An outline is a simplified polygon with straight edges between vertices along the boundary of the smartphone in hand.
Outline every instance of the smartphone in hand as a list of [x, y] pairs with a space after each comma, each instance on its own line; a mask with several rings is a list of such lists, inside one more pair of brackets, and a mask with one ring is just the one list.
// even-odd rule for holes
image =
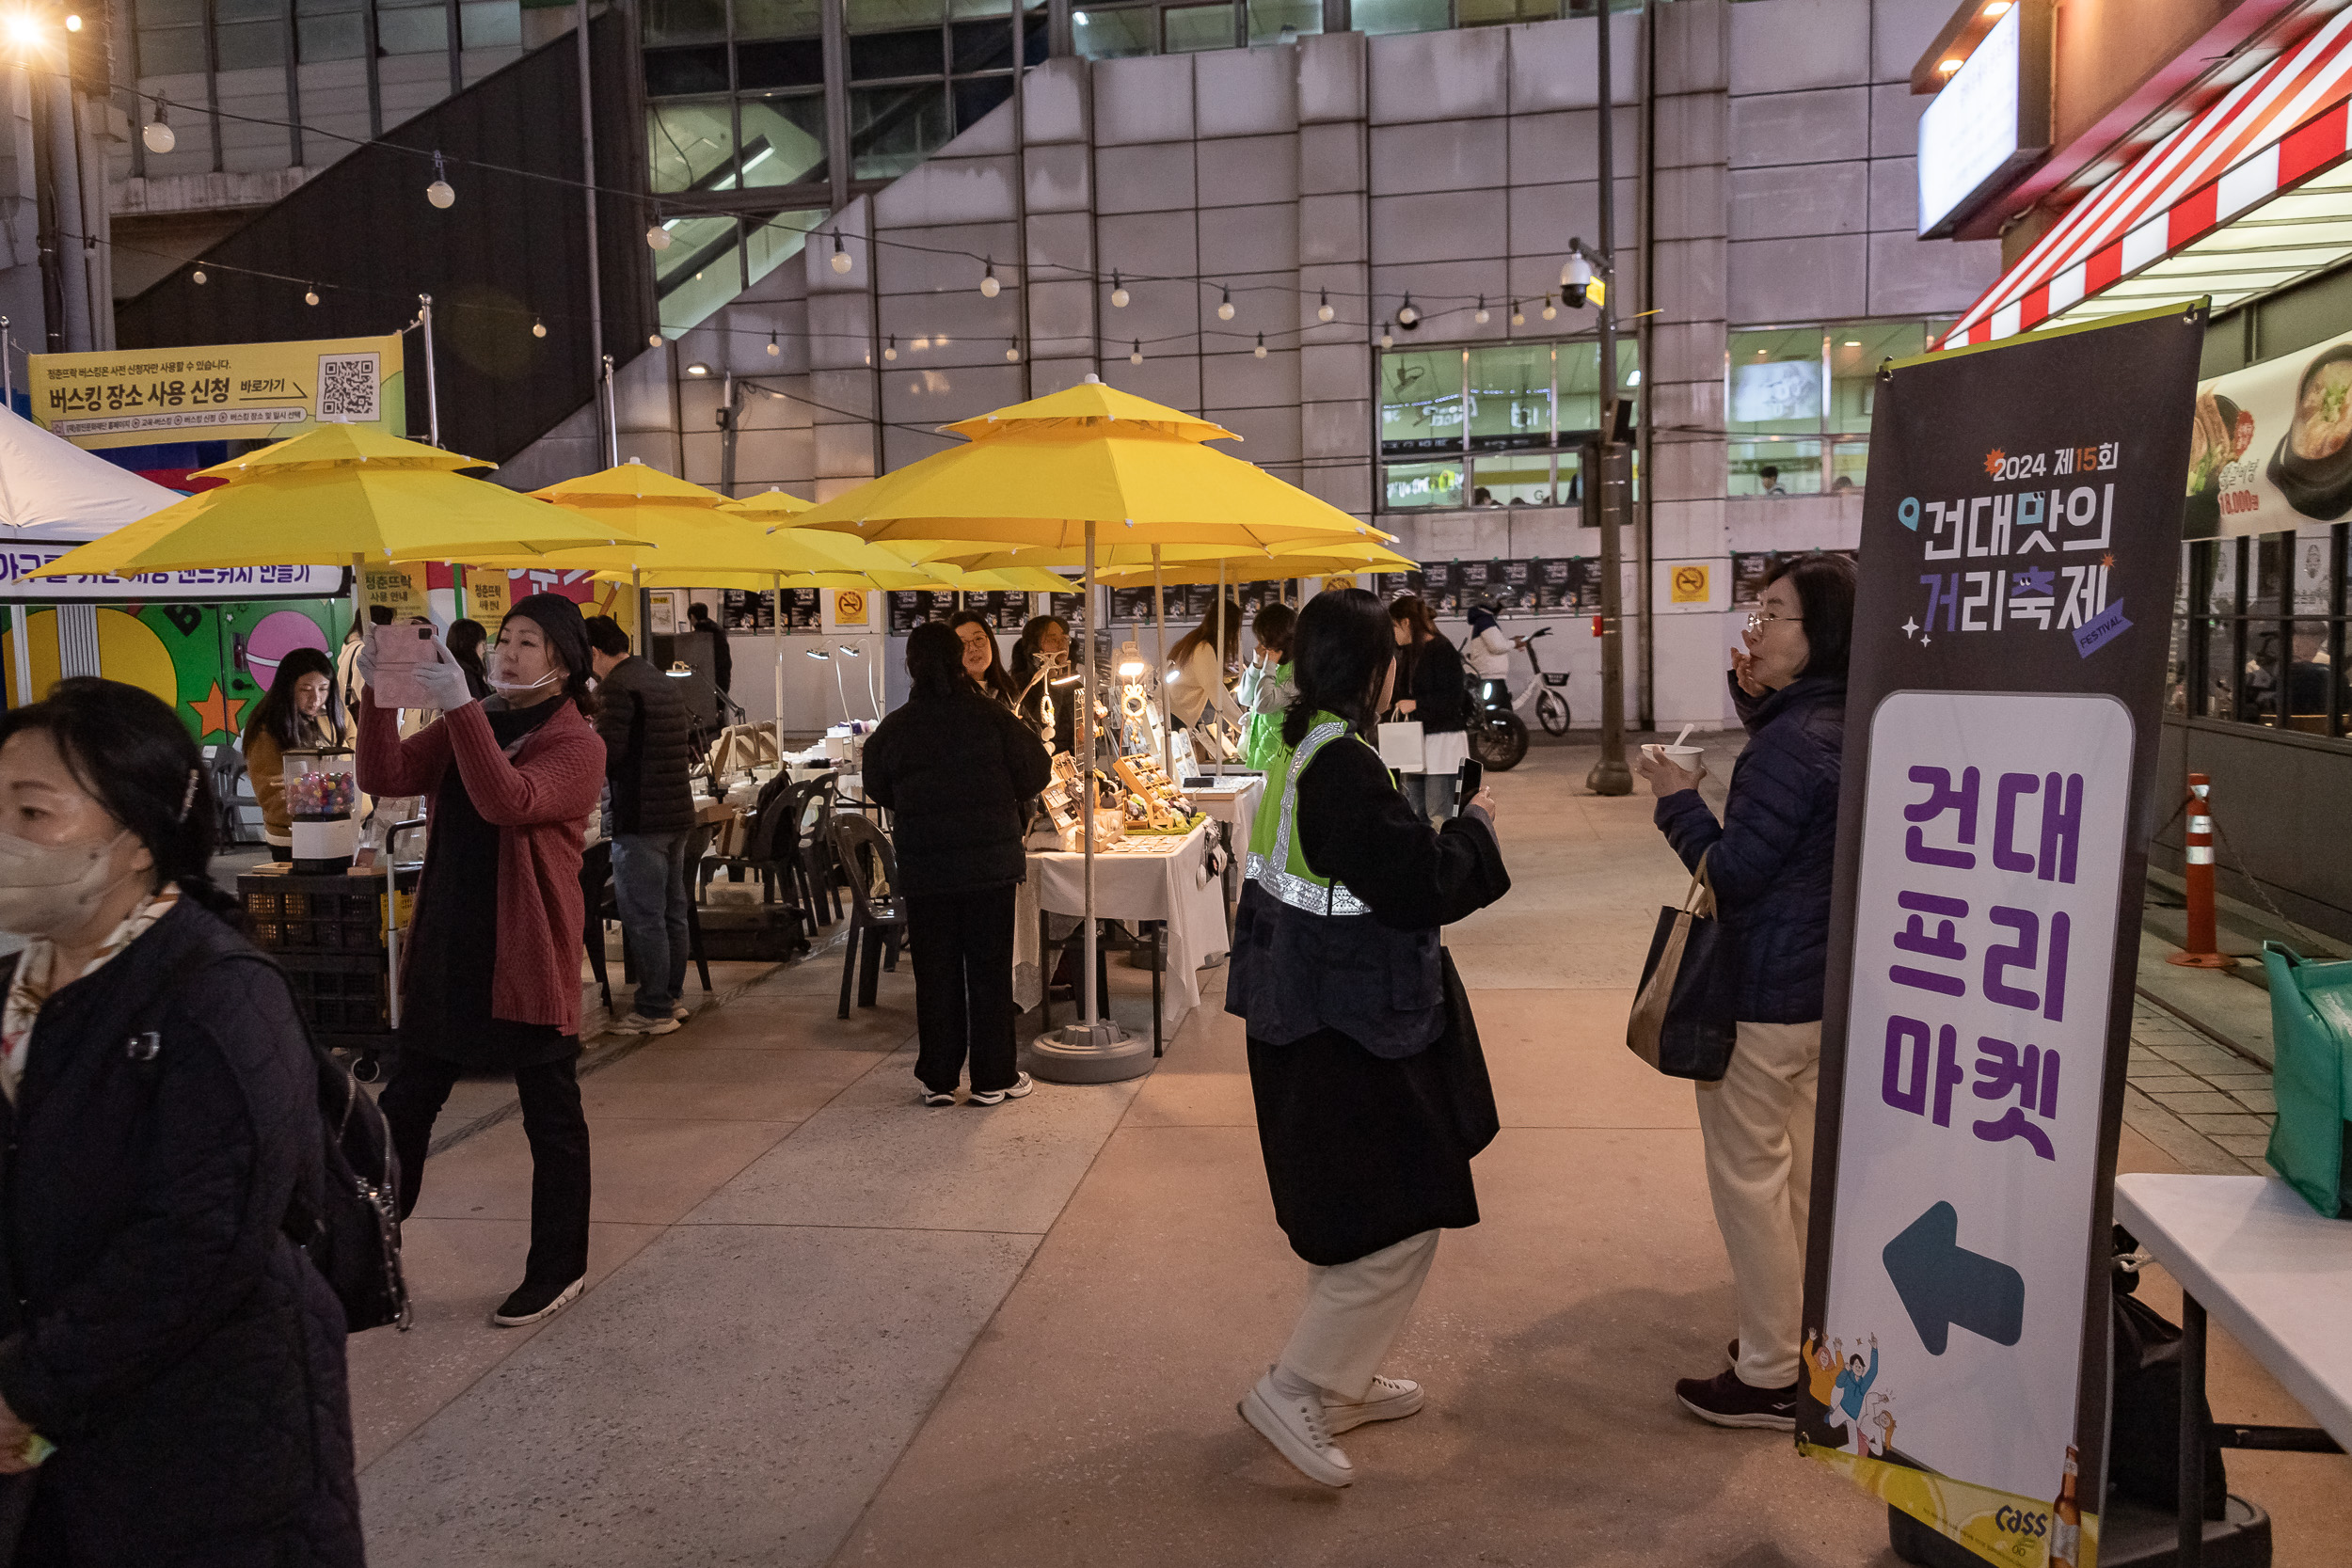
[[1457, 800], [1465, 804], [1474, 798], [1483, 786], [1484, 766], [1477, 758], [1466, 758], [1460, 766], [1457, 780]]
[[442, 662], [436, 628], [429, 625], [397, 624], [371, 626], [367, 633], [373, 655], [373, 677], [369, 687], [373, 705], [379, 709], [433, 707], [435, 699], [419, 685], [415, 673], [420, 667]]

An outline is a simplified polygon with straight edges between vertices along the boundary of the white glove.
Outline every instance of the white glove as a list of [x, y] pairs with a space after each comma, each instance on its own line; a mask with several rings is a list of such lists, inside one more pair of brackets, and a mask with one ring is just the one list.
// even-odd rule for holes
[[376, 663], [373, 640], [372, 636], [363, 634], [358, 654], [355, 660], [355, 670], [362, 685], [372, 686]]
[[428, 705], [445, 714], [453, 711], [474, 700], [464, 670], [437, 642], [435, 646], [438, 657], [435, 662], [416, 667], [415, 677], [421, 690], [428, 699]]

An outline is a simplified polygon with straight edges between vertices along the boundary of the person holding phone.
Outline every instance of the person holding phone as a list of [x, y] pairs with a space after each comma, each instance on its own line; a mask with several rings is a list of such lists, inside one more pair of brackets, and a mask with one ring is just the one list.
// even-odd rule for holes
[[[399, 1159], [399, 1212], [405, 1220], [417, 1204], [434, 1121], [459, 1076], [467, 1071], [512, 1074], [533, 1162], [531, 1246], [522, 1282], [492, 1313], [500, 1327], [538, 1323], [578, 1296], [587, 1269], [590, 1189], [589, 1133], [578, 1085], [582, 837], [606, 779], [607, 747], [593, 724], [591, 644], [577, 605], [556, 594], [520, 599], [507, 613], [486, 666], [493, 698], [473, 700], [462, 667], [448, 657], [412, 669], [425, 703], [442, 716], [411, 738], [396, 735], [390, 710], [379, 704], [361, 709], [357, 757], [361, 788], [386, 795], [430, 794], [431, 830], [400, 977], [403, 1011], [396, 1062], [380, 1101]], [[374, 685], [373, 662], [363, 660], [362, 676]]]

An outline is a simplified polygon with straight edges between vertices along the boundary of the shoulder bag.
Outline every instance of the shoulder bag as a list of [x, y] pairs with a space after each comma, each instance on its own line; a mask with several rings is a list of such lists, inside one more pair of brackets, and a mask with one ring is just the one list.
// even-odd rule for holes
[[1628, 1048], [1652, 1067], [1668, 1075], [1708, 1082], [1720, 1081], [1726, 1070], [1737, 1035], [1728, 991], [1732, 979], [1726, 938], [1719, 922], [1703, 854], [1681, 909], [1662, 906], [1628, 1025]]

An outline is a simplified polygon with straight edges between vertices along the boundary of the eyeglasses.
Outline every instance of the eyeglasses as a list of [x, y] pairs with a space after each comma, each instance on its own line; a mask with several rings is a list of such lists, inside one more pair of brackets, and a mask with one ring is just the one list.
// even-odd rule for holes
[[1748, 630], [1752, 632], [1760, 631], [1766, 625], [1777, 622], [1801, 623], [1802, 616], [1768, 614], [1760, 611], [1752, 613], [1747, 619], [1745, 624]]

